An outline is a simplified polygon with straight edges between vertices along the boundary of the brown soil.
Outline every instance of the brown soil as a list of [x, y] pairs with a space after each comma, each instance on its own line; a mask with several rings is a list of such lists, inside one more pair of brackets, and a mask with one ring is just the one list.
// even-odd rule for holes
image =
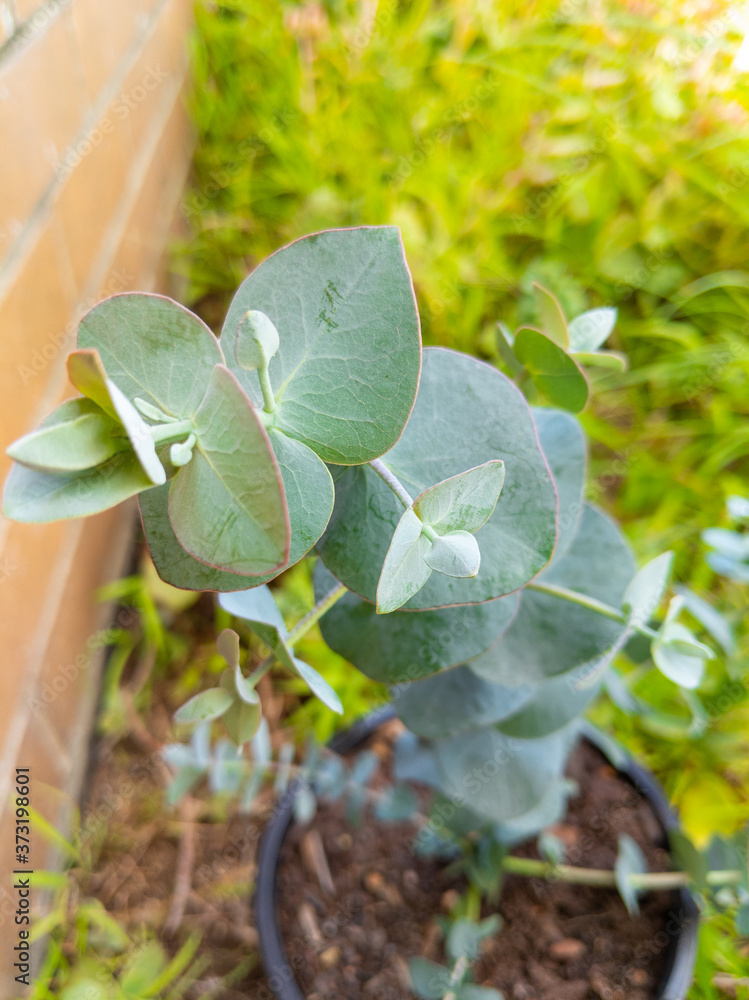
[[[283, 853], [278, 882], [281, 922], [289, 959], [303, 994], [311, 1000], [411, 1000], [406, 959], [417, 954], [443, 962], [442, 939], [434, 916], [449, 910], [460, 887], [439, 862], [419, 858], [412, 853], [413, 824], [382, 824], [369, 819], [358, 829], [351, 829], [338, 805], [322, 806], [309, 830], [294, 829]], [[667, 947], [663, 943], [673, 932], [677, 900], [673, 893], [657, 893], [642, 899], [640, 916], [630, 918], [617, 892], [512, 876], [505, 881], [497, 910], [504, 920], [502, 931], [489, 942], [474, 970], [476, 982], [500, 989], [508, 1000], [650, 1000], [663, 978]], [[567, 772], [581, 787], [564, 820], [554, 831], [567, 847], [567, 862], [587, 867], [612, 868], [616, 857], [618, 831], [629, 833], [643, 849], [651, 870], [666, 870], [669, 859], [660, 845], [660, 829], [646, 801], [587, 743], [573, 753]], [[320, 834], [335, 890], [326, 892], [314, 856], [314, 838]], [[515, 853], [538, 857], [530, 844]], [[378, 736], [375, 747], [383, 756], [382, 741]]]

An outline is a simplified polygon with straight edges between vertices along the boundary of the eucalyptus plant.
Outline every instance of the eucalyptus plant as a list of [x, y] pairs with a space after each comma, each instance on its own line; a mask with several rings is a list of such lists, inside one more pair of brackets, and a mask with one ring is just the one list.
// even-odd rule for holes
[[[399, 234], [393, 227], [367, 227], [314, 234], [281, 249], [259, 265], [235, 293], [219, 339], [190, 311], [162, 296], [129, 292], [104, 300], [83, 317], [67, 371], [81, 396], [63, 403], [41, 426], [8, 449], [15, 463], [5, 487], [4, 514], [19, 521], [44, 521], [93, 514], [138, 494], [144, 531], [157, 571], [166, 582], [183, 589], [218, 591], [221, 606], [246, 622], [269, 648], [269, 658], [247, 675], [236, 632], [223, 632], [218, 645], [228, 665], [217, 688], [200, 693], [179, 711], [177, 721], [199, 723], [221, 718], [231, 739], [240, 746], [257, 737], [262, 717], [256, 682], [278, 661], [338, 712], [342, 703], [321, 675], [295, 655], [294, 645], [318, 621], [328, 645], [368, 676], [391, 687], [396, 711], [410, 732], [397, 748], [397, 771], [430, 784], [465, 828], [488, 829], [506, 844], [540, 830], [561, 814], [570, 787], [563, 776], [567, 754], [580, 733], [582, 714], [601, 688], [612, 660], [634, 634], [651, 642], [656, 667], [681, 686], [694, 689], [712, 652], [682, 622], [683, 600], [672, 601], [659, 627], [653, 626], [669, 582], [672, 557], [665, 553], [638, 571], [624, 535], [608, 516], [585, 500], [586, 443], [576, 418], [562, 409], [530, 406], [513, 379], [486, 363], [448, 349], [422, 347], [414, 292]], [[540, 325], [502, 337], [541, 394], [572, 411], [582, 408], [579, 362], [593, 363], [616, 318], [612, 310], [595, 310], [569, 323], [551, 296], [539, 289]], [[301, 623], [288, 630], [266, 583], [313, 552], [318, 603]], [[194, 751], [204, 764], [209, 758], [203, 744]]]

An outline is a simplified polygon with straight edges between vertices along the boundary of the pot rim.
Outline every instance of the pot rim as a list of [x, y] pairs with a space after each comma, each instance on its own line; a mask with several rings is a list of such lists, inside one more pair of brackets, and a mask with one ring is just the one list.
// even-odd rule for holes
[[[281, 849], [293, 820], [294, 800], [300, 789], [300, 782], [293, 782], [278, 801], [261, 837], [257, 857], [257, 875], [253, 904], [260, 954], [270, 990], [277, 1000], [307, 1000], [297, 984], [292, 966], [286, 954], [277, 908], [276, 877]], [[653, 1000], [684, 1000], [692, 980], [697, 950], [699, 910], [690, 891], [683, 887], [679, 892], [679, 909], [676, 915], [677, 930], [669, 934], [667, 974]], [[594, 745], [635, 789], [647, 799], [662, 830], [665, 841], [669, 832], [679, 827], [678, 819], [655, 776], [638, 763], [618, 744], [585, 721], [580, 734]], [[365, 716], [348, 729], [336, 735], [329, 743], [329, 748], [342, 754], [354, 749], [368, 738], [382, 725], [395, 717], [394, 707], [388, 705]]]

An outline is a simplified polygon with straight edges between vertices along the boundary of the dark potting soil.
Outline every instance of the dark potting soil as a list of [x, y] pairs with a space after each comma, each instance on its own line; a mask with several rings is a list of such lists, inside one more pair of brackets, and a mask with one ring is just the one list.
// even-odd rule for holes
[[[434, 916], [448, 912], [462, 886], [438, 861], [416, 857], [413, 852], [414, 824], [384, 824], [368, 817], [358, 829], [348, 824], [339, 805], [322, 805], [309, 828], [293, 828], [281, 858], [278, 889], [281, 925], [289, 959], [302, 993], [311, 1000], [412, 1000], [406, 960], [417, 955], [444, 962], [442, 937]], [[638, 917], [630, 917], [616, 891], [509, 875], [504, 882], [499, 906], [486, 908], [484, 915], [499, 911], [504, 925], [474, 966], [475, 982], [501, 990], [507, 1000], [652, 1000], [664, 976], [668, 947], [676, 928], [677, 894], [661, 892], [642, 897]], [[589, 743], [582, 743], [573, 753], [566, 773], [579, 785], [580, 793], [571, 801], [566, 819], [552, 830], [565, 843], [567, 864], [612, 869], [616, 858], [618, 832], [626, 832], [641, 846], [652, 872], [669, 869], [658, 824], [648, 804]], [[390, 741], [381, 730], [371, 745], [387, 765]], [[513, 853], [538, 858], [531, 843]]]

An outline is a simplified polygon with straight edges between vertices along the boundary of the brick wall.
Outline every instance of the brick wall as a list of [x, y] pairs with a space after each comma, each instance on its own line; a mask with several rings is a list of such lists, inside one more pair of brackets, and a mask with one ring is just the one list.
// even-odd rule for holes
[[[133, 288], [166, 290], [162, 260], [189, 162], [190, 134], [182, 99], [192, 3], [181, 0], [0, 0], [0, 457], [0, 483], [8, 473], [7, 444], [31, 429], [68, 394], [64, 357], [74, 345], [77, 318], [104, 295]], [[96, 656], [90, 652], [89, 637], [107, 624], [107, 611], [94, 600], [95, 589], [123, 572], [134, 515], [131, 506], [88, 520], [37, 526], [0, 522], [0, 940], [10, 945], [11, 900], [8, 874], [15, 866], [11, 849], [10, 782], [16, 765], [31, 767], [36, 806], [61, 827], [80, 786], [98, 686]], [[0, 943], [0, 997], [19, 994], [7, 949]], [[34, 864], [40, 868], [50, 860], [43, 840], [34, 839]]]

